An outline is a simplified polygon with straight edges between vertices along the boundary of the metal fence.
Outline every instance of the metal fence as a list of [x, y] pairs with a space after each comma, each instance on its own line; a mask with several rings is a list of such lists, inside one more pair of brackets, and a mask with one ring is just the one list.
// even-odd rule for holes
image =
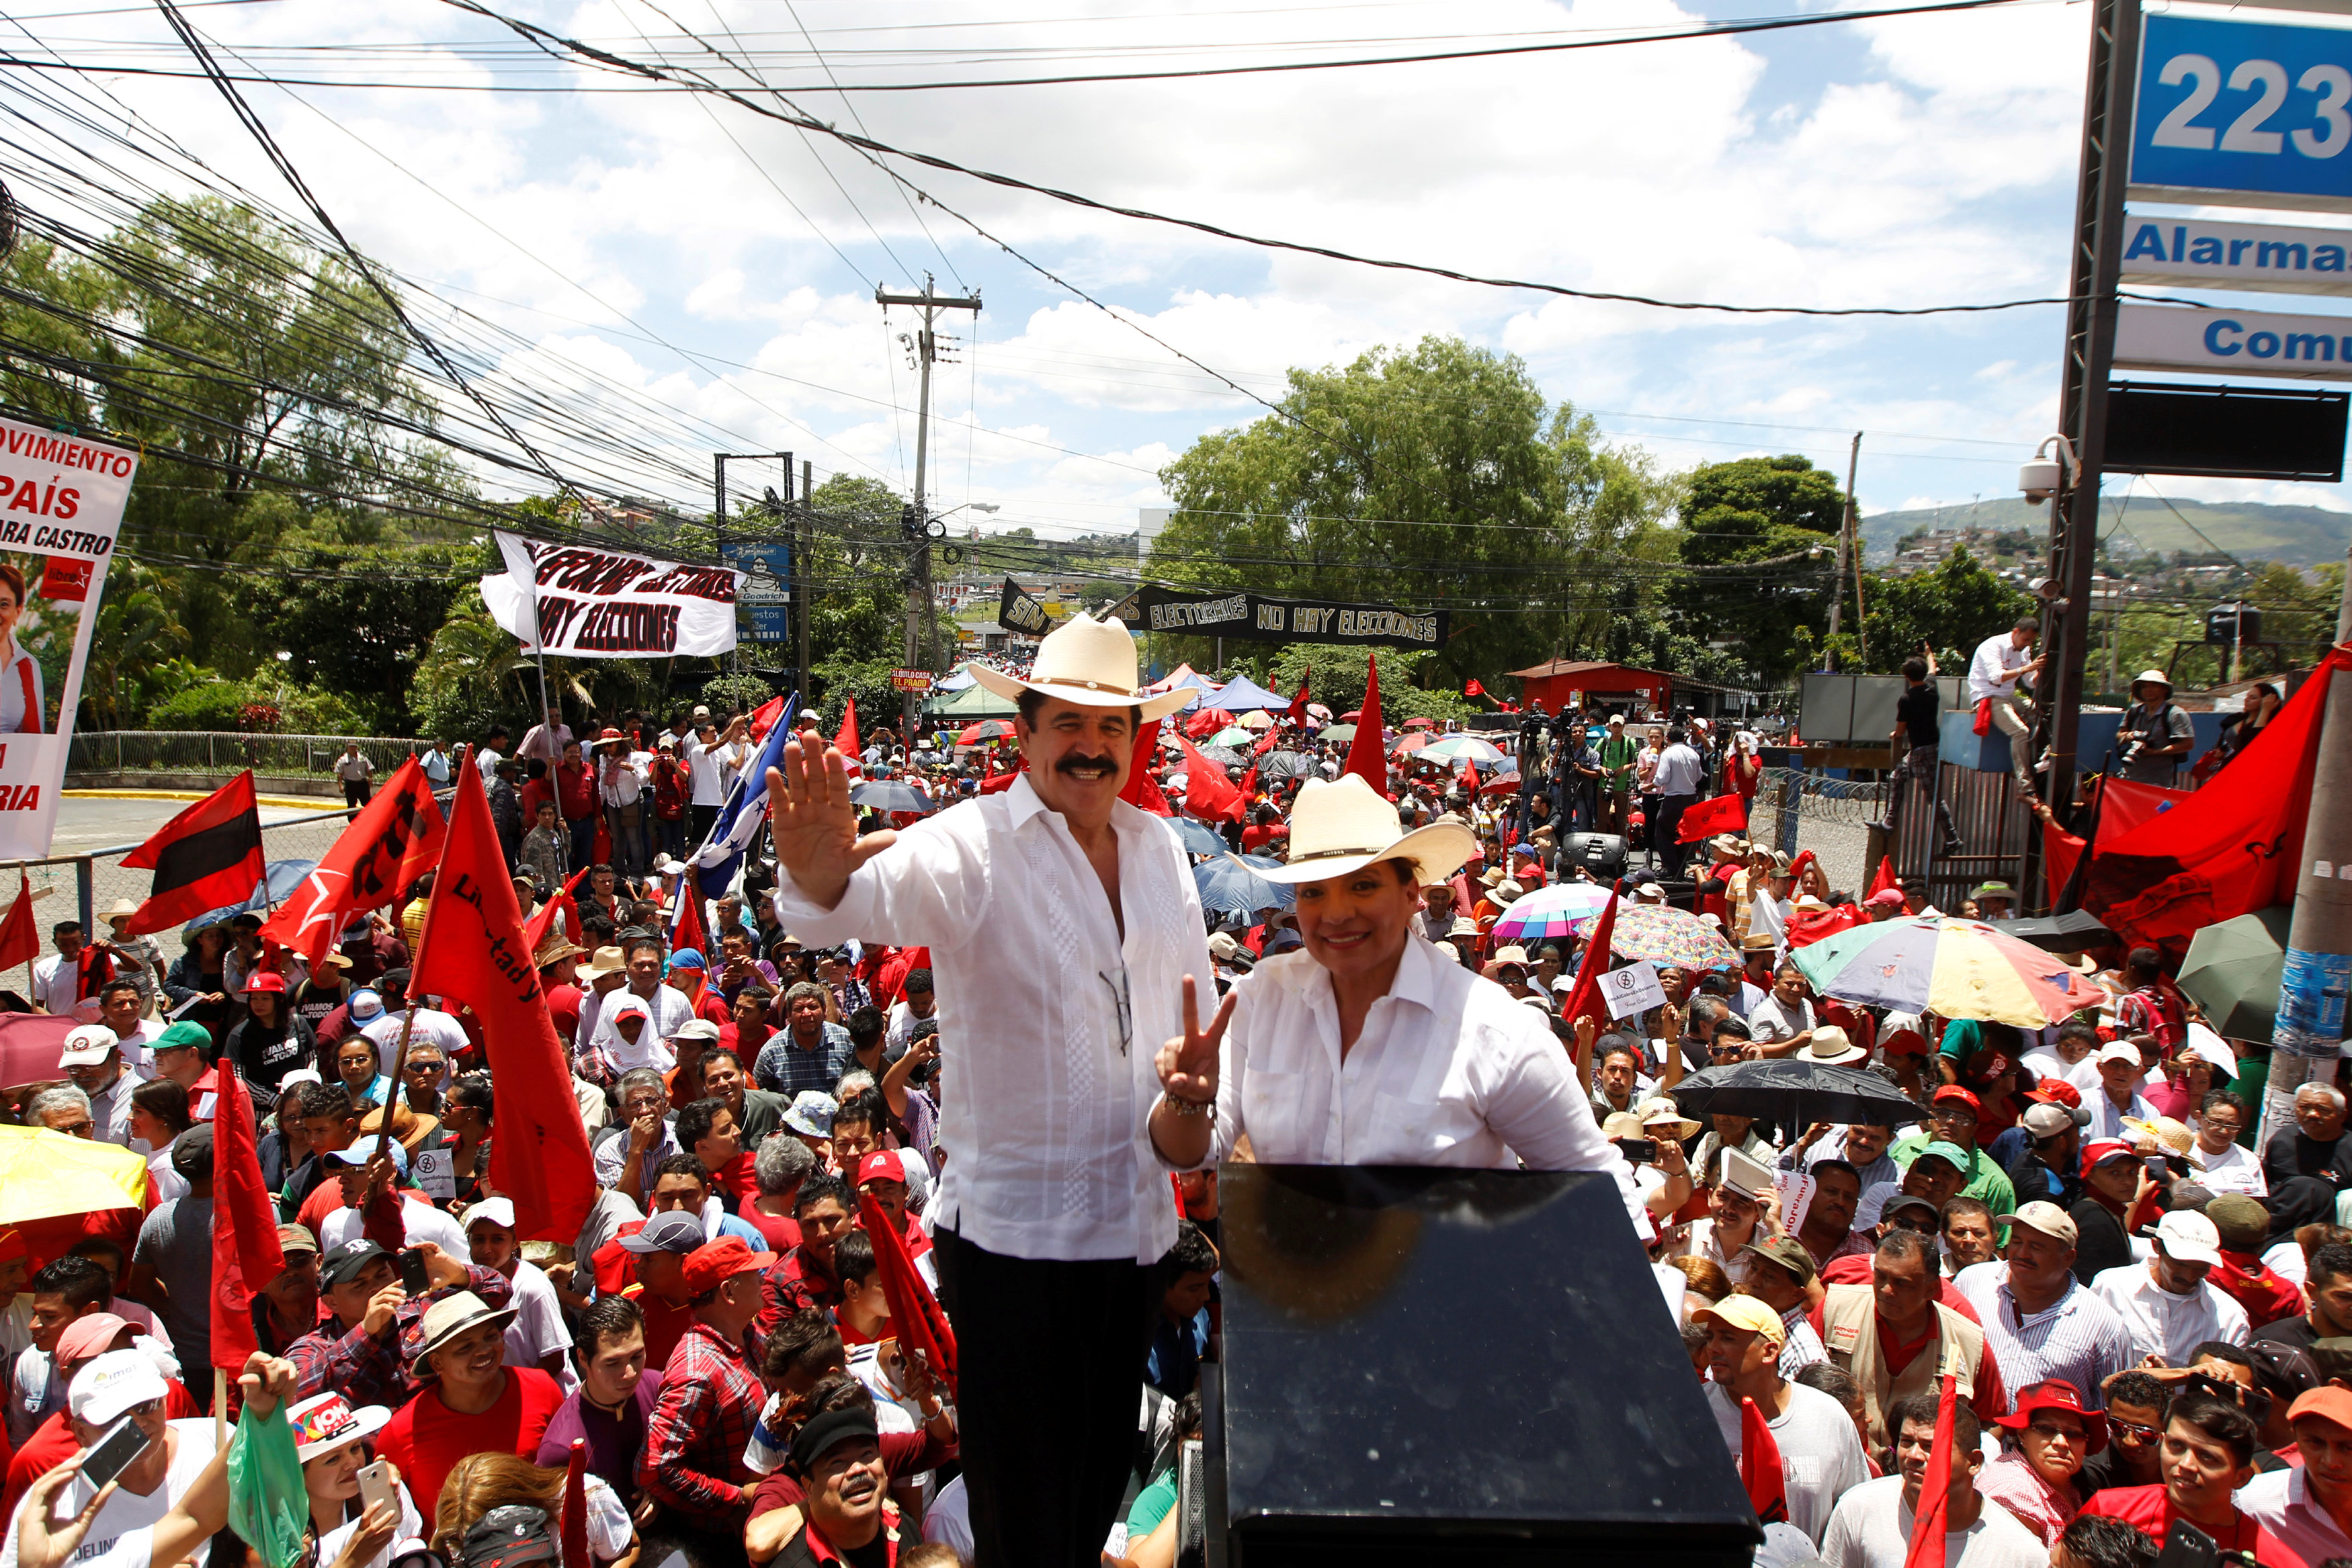
[[[5, 883], [5, 872], [22, 865], [33, 888], [52, 890], [36, 904], [37, 926], [45, 933], [50, 925], [67, 919], [79, 919], [87, 929], [120, 899], [138, 904], [150, 894], [153, 873], [143, 869], [124, 870], [121, 862], [137, 845], [131, 842], [79, 854], [18, 862], [0, 862], [0, 895], [14, 897], [15, 888]], [[263, 823], [262, 837], [265, 860], [271, 864], [285, 861], [319, 861], [348, 823], [353, 812], [341, 809]], [[156, 933], [167, 965], [184, 950], [180, 926]]]
[[267, 775], [331, 777], [335, 761], [352, 742], [376, 764], [379, 775], [389, 772], [403, 757], [426, 748], [430, 741], [418, 738], [189, 731], [76, 732], [69, 751], [68, 772], [151, 771], [195, 774], [231, 773], [247, 768]]

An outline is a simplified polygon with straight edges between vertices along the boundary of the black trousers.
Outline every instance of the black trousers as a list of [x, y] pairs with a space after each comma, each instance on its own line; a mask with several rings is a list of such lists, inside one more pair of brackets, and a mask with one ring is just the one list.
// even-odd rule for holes
[[1023, 1259], [992, 1253], [942, 1229], [936, 1238], [943, 1304], [953, 1321], [959, 1360], [958, 1413], [976, 1568], [1097, 1568], [1131, 1469], [1145, 1356], [1164, 1291], [1159, 1269], [1125, 1260], [1068, 1261]]
[[1679, 878], [1682, 874], [1690, 847], [1678, 841], [1679, 824], [1685, 810], [1697, 801], [1695, 794], [1670, 794], [1663, 796], [1650, 827], [1650, 841], [1654, 855], [1669, 878]]

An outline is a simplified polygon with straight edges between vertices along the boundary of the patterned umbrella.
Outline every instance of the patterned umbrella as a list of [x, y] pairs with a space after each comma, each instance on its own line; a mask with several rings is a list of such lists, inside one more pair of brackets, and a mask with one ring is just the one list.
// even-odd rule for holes
[[1404, 720], [1402, 727], [1408, 730], [1434, 728], [1436, 721], [1426, 716], [1415, 716]]
[[[1612, 950], [1618, 957], [1688, 969], [1738, 969], [1741, 959], [1718, 930], [1690, 912], [1662, 905], [1627, 904], [1620, 907], [1612, 930]], [[1589, 936], [1599, 911], [1571, 922], [1571, 934], [1580, 938]]]
[[1294, 778], [1314, 776], [1317, 771], [1315, 761], [1295, 751], [1276, 750], [1260, 758], [1257, 765], [1261, 781], [1268, 782]]
[[967, 727], [957, 735], [957, 745], [974, 745], [999, 738], [1010, 737], [1014, 735], [1013, 726], [1008, 722], [998, 720], [983, 720]]
[[1401, 756], [1416, 753], [1433, 746], [1435, 737], [1426, 732], [1415, 732], [1404, 736], [1391, 748], [1391, 754]]
[[2105, 994], [2049, 953], [1982, 922], [1942, 916], [1895, 919], [1846, 930], [1794, 951], [1794, 961], [1823, 996], [1913, 1012], [1932, 1010], [1942, 1018], [1996, 1021], [2031, 1029], [2043, 1028], [2105, 999]]
[[1271, 728], [1276, 721], [1263, 710], [1253, 709], [1240, 716], [1236, 722], [1239, 727], [1249, 729], [1261, 730]]
[[1212, 743], [1198, 748], [1200, 756], [1205, 759], [1221, 766], [1233, 767], [1241, 765], [1244, 759], [1241, 754], [1228, 747]]
[[1208, 738], [1206, 745], [1222, 747], [1237, 747], [1255, 745], [1257, 738], [1249, 729], [1236, 725], [1222, 729]]
[[1490, 743], [1471, 736], [1454, 735], [1434, 740], [1421, 751], [1423, 760], [1440, 760], [1458, 766], [1465, 761], [1484, 768], [1500, 764], [1506, 760], [1506, 754]]
[[[1566, 883], [1540, 888], [1514, 902], [1497, 919], [1492, 933], [1496, 945], [1557, 937], [1570, 934], [1575, 922], [1598, 915], [1614, 895], [1607, 886], [1587, 883]], [[1626, 910], [1621, 906], [1620, 918], [1623, 918]]]

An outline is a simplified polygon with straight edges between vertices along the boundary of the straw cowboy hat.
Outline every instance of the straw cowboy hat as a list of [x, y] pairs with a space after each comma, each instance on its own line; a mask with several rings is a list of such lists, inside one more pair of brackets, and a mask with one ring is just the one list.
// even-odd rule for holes
[[963, 666], [978, 684], [994, 695], [1016, 700], [1024, 690], [1086, 706], [1139, 707], [1145, 722], [1161, 717], [1186, 706], [1198, 694], [1187, 686], [1157, 695], [1147, 693], [1139, 681], [1133, 636], [1116, 622], [1096, 619], [1079, 611], [1043, 639], [1027, 680], [973, 663]]
[[1439, 821], [1405, 833], [1396, 806], [1373, 790], [1359, 775], [1348, 774], [1336, 782], [1310, 779], [1300, 789], [1290, 816], [1290, 836], [1286, 865], [1257, 872], [1263, 879], [1278, 883], [1298, 883], [1344, 876], [1379, 861], [1401, 859], [1411, 862], [1419, 885], [1450, 876], [1478, 852], [1476, 837], [1462, 823]]

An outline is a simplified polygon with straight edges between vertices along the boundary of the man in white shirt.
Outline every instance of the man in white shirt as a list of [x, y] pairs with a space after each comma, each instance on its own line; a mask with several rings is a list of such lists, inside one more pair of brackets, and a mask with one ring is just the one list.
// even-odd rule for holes
[[1811, 1043], [1816, 1019], [1808, 997], [1808, 982], [1793, 959], [1785, 959], [1776, 967], [1772, 991], [1749, 1008], [1746, 1019], [1751, 1039], [1759, 1044], [1766, 1057], [1791, 1056]]
[[1703, 789], [1703, 764], [1698, 753], [1686, 743], [1685, 731], [1678, 726], [1667, 730], [1667, 745], [1661, 754], [1653, 777], [1653, 789], [1660, 797], [1659, 807], [1648, 830], [1652, 854], [1670, 879], [1681, 877], [1689, 847], [1676, 841], [1682, 812], [1696, 801]]
[[929, 969], [911, 970], [904, 979], [902, 998], [891, 1006], [887, 1023], [884, 1061], [894, 1061], [906, 1052], [915, 1024], [936, 1016], [937, 1002], [935, 980]]
[[[929, 946], [941, 988], [972, 1009], [944, 1040], [942, 1124], [955, 1129], [955, 1152], [928, 1207], [960, 1346], [961, 1445], [980, 1568], [1066, 1568], [1096, 1562], [1126, 1484], [1139, 1375], [1158, 1297], [1151, 1267], [1177, 1239], [1172, 1188], [1145, 1134], [1160, 1091], [1153, 1051], [1181, 1028], [1183, 982], [1213, 975], [1202, 914], [1187, 858], [1165, 824], [1119, 800], [1140, 725], [1181, 707], [1194, 693], [1145, 694], [1129, 632], [1079, 612], [1044, 639], [1028, 681], [975, 667], [975, 679], [1020, 706], [1014, 728], [1027, 768], [1006, 791], [966, 800], [900, 831], [858, 838], [844, 758], [791, 742], [767, 782], [780, 879], [774, 908], [787, 927], [814, 946], [857, 939]], [[1037, 1397], [1035, 1367], [1055, 1364], [1059, 1398]]]
[[2009, 737], [2013, 772], [2026, 796], [2032, 796], [2032, 758], [2030, 747], [2031, 725], [2019, 706], [2018, 681], [2037, 673], [2043, 667], [2044, 658], [2026, 656], [2041, 630], [2037, 617], [2021, 617], [2011, 632], [1985, 639], [1972, 655], [1967, 681], [1967, 697], [1971, 705], [1990, 701], [1990, 715], [1992, 724]]
[[36, 999], [46, 1011], [58, 1016], [71, 1016], [81, 998], [82, 969], [81, 960], [86, 943], [84, 931], [77, 920], [58, 921], [52, 928], [53, 953], [33, 964], [32, 977]]
[[2330, 1385], [2300, 1395], [2287, 1412], [2301, 1463], [2259, 1474], [2232, 1496], [2237, 1508], [2304, 1563], [2314, 1564], [2352, 1556], [2352, 1537], [2344, 1525], [2352, 1519], [2352, 1391]]
[[497, 766], [506, 758], [505, 749], [508, 744], [509, 733], [504, 727], [493, 725], [488, 730], [484, 742], [475, 754], [474, 760], [486, 785], [495, 782]]
[[145, 999], [133, 981], [119, 977], [101, 988], [100, 1020], [116, 1036], [124, 1064], [132, 1077], [142, 1082], [156, 1076], [152, 1060], [152, 1044], [161, 1035], [164, 1026], [155, 1019], [143, 1017]]
[[551, 726], [545, 723], [534, 726], [526, 733], [517, 750], [516, 756], [524, 759], [537, 758], [547, 762], [551, 768], [562, 759], [564, 750], [577, 739], [569, 726], [558, 719]]
[[2104, 1380], [2137, 1364], [2130, 1330], [2106, 1302], [2075, 1280], [2073, 1273], [2079, 1232], [2072, 1217], [2053, 1204], [2038, 1200], [2021, 1205], [2014, 1215], [1994, 1215], [1995, 1223], [2011, 1228], [2002, 1260], [1963, 1269], [1950, 1283], [1975, 1311], [2005, 1385], [2021, 1387], [2060, 1379], [2084, 1391], [2086, 1404], [2104, 1407]]
[[408, 1245], [430, 1240], [454, 1260], [470, 1254], [465, 1233], [447, 1212], [398, 1191], [409, 1173], [406, 1151], [397, 1140], [385, 1145], [389, 1163], [371, 1174], [370, 1164], [378, 1142], [367, 1136], [347, 1149], [328, 1153], [323, 1159], [341, 1186], [345, 1206], [331, 1211], [320, 1224], [319, 1238], [323, 1255], [352, 1240], [364, 1239], [362, 1209], [373, 1185], [397, 1192]]
[[597, 747], [596, 775], [598, 791], [611, 841], [611, 862], [616, 873], [630, 879], [642, 875], [646, 863], [644, 831], [644, 777], [634, 760], [627, 739], [615, 728], [604, 729]]
[[2104, 1046], [2089, 1060], [2096, 1082], [2083, 1089], [2084, 1107], [2092, 1116], [2084, 1134], [2085, 1142], [2102, 1139], [2128, 1139], [2133, 1131], [2124, 1122], [2153, 1123], [2158, 1114], [2151, 1103], [2137, 1091], [2144, 1074], [2140, 1051], [2128, 1042], [2114, 1041]]
[[[647, 937], [633, 938], [625, 954], [625, 978], [620, 988], [601, 996], [592, 1026], [583, 1004], [582, 1026], [588, 1035], [584, 1054], [596, 1053], [615, 1063], [627, 1060], [628, 1066], [647, 1064], [640, 1059], [640, 1048], [672, 1040], [694, 1015], [693, 1005], [683, 993], [664, 983], [662, 945]], [[614, 1010], [623, 994], [634, 998], [642, 1005], [651, 1022], [635, 1045], [622, 1040], [614, 1025]], [[600, 950], [596, 960], [601, 966], [606, 950]], [[599, 968], [598, 978], [606, 977], [610, 972]]]
[[2248, 1124], [2251, 1113], [2242, 1100], [2229, 1091], [2216, 1091], [2209, 1094], [2200, 1112], [2196, 1140], [2188, 1155], [2198, 1184], [2216, 1194], [2237, 1193], [2261, 1198], [2267, 1196], [2267, 1179], [2253, 1152], [2236, 1144], [2236, 1138]]
[[[1899, 1400], [1890, 1414], [1890, 1425], [1899, 1424], [1894, 1445], [1899, 1473], [1859, 1484], [1839, 1500], [1828, 1523], [1820, 1555], [1830, 1568], [1905, 1568], [1937, 1426], [1937, 1397], [1924, 1393]], [[1975, 1482], [1983, 1463], [1981, 1423], [1969, 1400], [1956, 1401], [1942, 1560], [1947, 1568], [2048, 1568], [2052, 1552], [2003, 1506], [1990, 1505]]]
[[552, 1375], [567, 1396], [579, 1386], [580, 1379], [569, 1353], [573, 1338], [566, 1327], [554, 1286], [542, 1270], [521, 1257], [516, 1237], [511, 1199], [500, 1197], [481, 1200], [466, 1211], [463, 1223], [472, 1263], [499, 1272], [511, 1283], [516, 1314], [505, 1329], [506, 1365], [538, 1369]]
[[723, 741], [706, 707], [695, 710], [693, 734], [680, 740], [678, 756], [688, 767], [690, 785], [691, 841], [698, 845], [708, 838], [725, 797], [726, 788], [741, 765], [741, 741], [748, 733], [748, 723], [740, 716], [729, 722]]
[[1742, 1402], [1752, 1398], [1780, 1451], [1790, 1522], [1820, 1542], [1839, 1497], [1869, 1479], [1868, 1464], [1854, 1421], [1840, 1402], [1810, 1387], [1787, 1382], [1779, 1370], [1784, 1331], [1780, 1315], [1757, 1297], [1734, 1295], [1692, 1314], [1710, 1331], [1706, 1354], [1707, 1403], [1736, 1465], [1743, 1450]]
[[2168, 1366], [2187, 1366], [2196, 1345], [2216, 1340], [2237, 1345], [2246, 1343], [2251, 1325], [2243, 1307], [2207, 1280], [2210, 1270], [2221, 1261], [2218, 1232], [2211, 1219], [2193, 1210], [2167, 1212], [2155, 1230], [2153, 1257], [2147, 1261], [2104, 1270], [2095, 1275], [2090, 1288], [2125, 1320], [2137, 1356], [2155, 1356]]
[[126, 1070], [115, 1034], [102, 1024], [87, 1024], [68, 1031], [58, 1065], [89, 1099], [96, 1140], [128, 1148], [131, 1144], [131, 1095], [140, 1081]]

